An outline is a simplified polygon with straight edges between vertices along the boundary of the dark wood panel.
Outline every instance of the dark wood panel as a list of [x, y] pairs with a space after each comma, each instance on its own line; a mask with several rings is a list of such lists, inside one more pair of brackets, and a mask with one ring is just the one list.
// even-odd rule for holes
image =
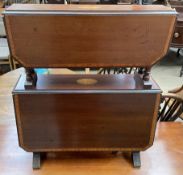
[[35, 94], [34, 95], [28, 94], [14, 95], [16, 114], [20, 144], [21, 147], [28, 151], [47, 151], [70, 150], [143, 150], [150, 146], [153, 142], [154, 134], [155, 130], [156, 116], [159, 104], [159, 95], [155, 94], [135, 94], [131, 93], [131, 94], [65, 94], [45, 94], [41, 95]]
[[[102, 6], [101, 8], [97, 6], [83, 6], [75, 7], [59, 6], [57, 10], [52, 6], [31, 6], [29, 11], [28, 8], [30, 6], [26, 6], [25, 10], [16, 11], [16, 9], [10, 8], [5, 14], [5, 21], [9, 38], [12, 53], [16, 60], [26, 67], [100, 67], [133, 66], [142, 66], [147, 67], [152, 65], [166, 54], [172, 35], [176, 16], [175, 11], [170, 9], [169, 7], [157, 6], [157, 9], [151, 6], [142, 7], [144, 6], [126, 6], [126, 8], [121, 6], [116, 7], [110, 6]], [[67, 12], [67, 14], [59, 14], [63, 12]], [[35, 12], [32, 8], [35, 7]], [[78, 15], [78, 8], [80, 9]], [[93, 14], [88, 13], [93, 12]]]
[[40, 75], [39, 73], [38, 78], [37, 86], [30, 89], [25, 89], [24, 84], [25, 80], [25, 76], [23, 74], [20, 78], [13, 92], [16, 93], [27, 93], [31, 91], [34, 93], [37, 93], [41, 91], [44, 93], [46, 91], [53, 92], [57, 91], [76, 90], [82, 90], [84, 94], [84, 90], [89, 90], [92, 92], [96, 90], [102, 91], [106, 90], [110, 91], [111, 90], [115, 91], [114, 94], [118, 90], [125, 90], [137, 92], [140, 90], [144, 90], [144, 93], [145, 92], [151, 92], [155, 90], [157, 91], [155, 92], [160, 92], [160, 88], [151, 78], [150, 82], [152, 85], [151, 89], [147, 90], [144, 89], [143, 82], [141, 78], [139, 78], [135, 77], [140, 75], [133, 76], [135, 75], [122, 75], [118, 74], [114, 75], [50, 75]]

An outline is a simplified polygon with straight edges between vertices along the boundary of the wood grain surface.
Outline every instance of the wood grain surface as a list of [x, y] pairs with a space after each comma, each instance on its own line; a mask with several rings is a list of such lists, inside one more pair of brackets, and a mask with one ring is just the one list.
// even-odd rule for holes
[[[124, 150], [133, 151], [145, 150], [153, 144], [157, 114], [159, 108], [160, 96], [160, 89], [154, 84], [154, 89], [146, 90], [143, 89], [143, 84], [134, 83], [134, 75], [107, 75], [65, 75], [59, 77], [55, 75], [42, 75], [39, 86], [30, 90], [23, 90], [23, 76], [19, 81], [13, 93], [17, 124], [20, 146], [27, 151], [35, 152], [54, 151], [88, 151], [96, 150], [100, 151], [111, 150]], [[95, 85], [78, 84], [77, 79], [96, 80]], [[51, 88], [49, 88], [52, 82]]]
[[20, 146], [26, 150], [33, 152], [38, 151], [42, 152], [46, 151], [83, 150], [99, 150], [103, 151], [108, 150], [144, 150], [152, 145], [154, 136], [154, 121], [156, 121], [157, 112], [159, 105], [159, 99], [156, 94], [90, 94], [91, 95], [83, 94], [71, 95], [51, 94], [44, 94], [40, 95], [32, 94], [22, 94], [14, 96], [17, 119], [17, 125], [19, 132]]
[[83, 75], [52, 75], [54, 74], [44, 75], [38, 74], [38, 79], [36, 87], [32, 87], [31, 89], [27, 89], [24, 87], [25, 79], [25, 75], [22, 75], [19, 80], [15, 87], [14, 91], [16, 94], [21, 92], [22, 91], [25, 93], [31, 91], [35, 93], [43, 91], [44, 92], [48, 90], [51, 94], [51, 92], [60, 91], [67, 91], [67, 90], [71, 92], [81, 90], [89, 90], [93, 93], [97, 91], [99, 92], [106, 91], [112, 92], [113, 91], [118, 91], [125, 90], [126, 92], [130, 91], [137, 92], [141, 91], [148, 92], [152, 93], [152, 91], [155, 92], [160, 93], [160, 88], [153, 79], [149, 80], [152, 85], [152, 87], [148, 90], [144, 90], [143, 80], [140, 78], [138, 74], [136, 75], [128, 75], [130, 74], [124, 75], [120, 74], [112, 75], [99, 75], [101, 74], [95, 75], [97, 74]]
[[13, 107], [11, 92], [16, 81], [22, 71], [21, 69], [14, 71], [0, 77], [0, 126], [0, 174], [5, 175], [42, 175], [51, 174], [58, 175], [62, 174], [65, 175], [78, 174], [83, 175], [87, 174], [92, 175], [127, 175], [160, 175], [164, 174], [169, 175], [182, 175], [183, 169], [182, 165], [183, 155], [182, 151], [183, 145], [183, 124], [178, 122], [158, 123], [157, 127], [154, 145], [146, 151], [141, 153], [142, 165], [141, 169], [134, 169], [131, 163], [131, 157], [129, 153], [120, 153], [116, 155], [111, 154], [111, 152], [66, 152], [48, 153], [43, 162], [41, 170], [32, 170], [32, 153], [28, 153], [19, 147]]
[[[175, 11], [170, 9], [169, 7], [157, 6], [157, 8], [150, 6], [98, 6], [63, 6], [31, 5], [21, 6], [15, 5], [5, 12], [5, 22], [10, 45], [11, 52], [15, 59], [25, 67], [50, 67], [54, 68], [59, 67], [107, 67], [130, 66], [135, 66], [150, 67], [165, 55], [169, 47], [169, 44], [172, 37], [176, 15]], [[25, 7], [25, 10], [16, 10], [22, 7]]]

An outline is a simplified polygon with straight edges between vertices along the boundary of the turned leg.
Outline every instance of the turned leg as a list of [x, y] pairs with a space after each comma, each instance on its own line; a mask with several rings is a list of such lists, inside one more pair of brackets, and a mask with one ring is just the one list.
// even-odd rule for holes
[[32, 168], [35, 169], [40, 169], [41, 163], [41, 153], [37, 152], [33, 152], [33, 157]]
[[37, 79], [37, 75], [35, 71], [33, 70], [35, 69], [29, 68], [25, 68], [26, 76], [26, 80], [24, 85], [26, 89], [27, 88], [28, 88], [36, 86]]
[[144, 68], [142, 67], [141, 66], [138, 70], [138, 74], [143, 75], [144, 73]]
[[141, 166], [140, 153], [141, 152], [132, 152], [132, 156], [133, 166], [136, 168], [140, 168]]
[[138, 74], [141, 78], [142, 80], [146, 69], [143, 67], [139, 67], [138, 69], [137, 67], [135, 74]]
[[145, 89], [151, 89], [152, 85], [151, 81], [150, 83], [150, 78], [151, 68], [146, 68], [143, 76], [144, 86]]
[[150, 76], [151, 68], [146, 68], [144, 73], [143, 80], [145, 81], [149, 81], [150, 80]]

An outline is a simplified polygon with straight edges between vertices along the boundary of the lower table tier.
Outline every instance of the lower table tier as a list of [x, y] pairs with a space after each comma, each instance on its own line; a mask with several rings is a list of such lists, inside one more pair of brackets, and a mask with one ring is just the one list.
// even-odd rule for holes
[[[88, 89], [86, 84], [72, 86], [69, 91], [67, 89], [60, 91], [59, 88], [65, 82], [71, 85], [70, 81], [77, 84], [73, 76], [64, 76], [55, 82], [53, 80], [52, 84], [56, 84], [54, 89], [46, 89], [47, 84], [40, 78], [40, 83], [44, 84], [44, 91], [39, 83], [37, 88], [25, 90], [20, 84], [23, 78], [22, 76], [13, 92], [14, 106], [15, 104], [16, 119], [20, 146], [27, 151], [34, 152], [61, 151], [88, 151], [92, 150], [101, 151], [119, 151], [138, 151], [145, 150], [153, 144], [153, 142], [155, 131], [156, 121], [160, 98], [160, 91], [154, 84], [151, 90], [143, 90], [138, 85], [138, 89], [131, 89], [134, 84], [132, 75], [127, 79], [132, 82], [130, 83], [124, 78], [119, 75], [110, 77], [105, 76], [98, 78], [94, 76], [97, 83], [94, 85], [93, 89]], [[129, 85], [129, 89], [123, 89], [125, 85], [118, 86], [118, 80], [128, 83]], [[103, 86], [106, 86], [105, 91], [101, 90], [101, 82], [105, 82]], [[115, 84], [115, 88], [110, 84], [111, 78]], [[66, 79], [68, 81], [62, 81]]]

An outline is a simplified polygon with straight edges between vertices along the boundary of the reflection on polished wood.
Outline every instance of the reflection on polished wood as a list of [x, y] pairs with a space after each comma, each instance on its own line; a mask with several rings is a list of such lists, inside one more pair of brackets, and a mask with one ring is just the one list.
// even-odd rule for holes
[[70, 152], [48, 153], [43, 161], [42, 166], [40, 170], [32, 170], [31, 164], [32, 162], [32, 153], [28, 153], [24, 151], [18, 146], [18, 142], [12, 102], [11, 91], [19, 75], [24, 70], [20, 69], [4, 75], [0, 77], [0, 148], [0, 174], [5, 175], [29, 175], [33, 174], [36, 175], [55, 174], [70, 175], [74, 173], [80, 175], [90, 174], [101, 175], [127, 175], [160, 175], [164, 174], [169, 175], [181, 175], [183, 171], [182, 163], [183, 157], [183, 124], [178, 122], [160, 123], [158, 125], [154, 145], [146, 151], [141, 153], [141, 160], [143, 163], [140, 169], [134, 169], [131, 163], [131, 155], [128, 153], [119, 153], [115, 155], [110, 152]]
[[[53, 5], [21, 5], [17, 4], [7, 8], [4, 14], [5, 23], [10, 45], [10, 49], [14, 58], [26, 68], [39, 68], [80, 67], [128, 67], [150, 67], [163, 57], [167, 52], [173, 31], [176, 18], [176, 12], [169, 7], [161, 6], [139, 6], [127, 5], [123, 6], [109, 5], [67, 5], [69, 6], [61, 5], [57, 6]], [[136, 52], [138, 49], [138, 55]]]
[[[160, 90], [157, 84], [151, 80], [152, 86], [151, 90], [144, 90], [143, 83], [140, 77], [135, 79], [133, 75], [69, 75], [65, 76], [61, 75], [38, 75], [38, 80], [36, 88], [29, 89], [25, 89], [24, 84], [25, 80], [25, 76], [21, 76], [13, 92], [13, 97], [14, 101], [17, 124], [20, 147], [29, 152], [70, 151], [117, 151], [143, 151], [150, 147], [153, 143], [155, 131], [156, 118], [159, 106]], [[82, 78], [91, 79], [98, 81], [96, 84], [78, 84], [77, 80]]]

